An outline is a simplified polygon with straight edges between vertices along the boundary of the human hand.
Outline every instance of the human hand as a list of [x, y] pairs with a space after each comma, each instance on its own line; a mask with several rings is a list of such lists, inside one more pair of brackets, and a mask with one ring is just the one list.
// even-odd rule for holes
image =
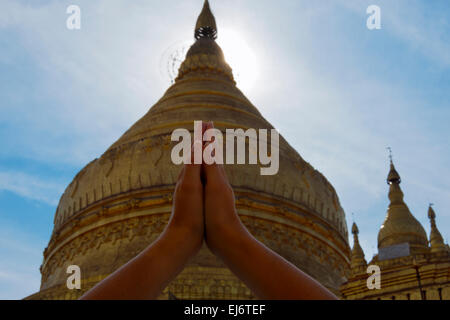
[[[173, 198], [172, 213], [167, 226], [159, 237], [138, 255], [110, 275], [85, 294], [81, 299], [92, 300], [120, 300], [155, 299], [160, 296], [162, 291], [183, 269], [186, 264], [200, 249], [204, 238], [204, 219], [203, 210], [204, 206], [203, 193], [203, 186], [201, 180], [201, 164], [186, 164], [181, 171], [177, 181]], [[191, 160], [193, 156], [194, 146], [198, 144], [202, 145], [202, 141], [194, 141], [191, 151]]]
[[[210, 250], [220, 257], [229, 268], [258, 296], [264, 299], [337, 299], [334, 295], [320, 284], [254, 238], [240, 221], [236, 211], [234, 194], [222, 165], [191, 164], [184, 166], [179, 176], [175, 189], [172, 213], [167, 227], [157, 240], [138, 255], [87, 292], [81, 299], [93, 300], [130, 299], [156, 299], [162, 291], [184, 267], [187, 262], [201, 247], [204, 235]], [[191, 151], [192, 159], [194, 147], [198, 144], [203, 145], [202, 141], [194, 141]], [[203, 127], [203, 132], [214, 127], [211, 122]]]
[[[236, 211], [235, 204], [235, 198], [233, 190], [229, 182], [223, 165], [217, 164], [208, 165], [204, 163], [202, 166], [204, 179], [204, 201], [205, 223], [205, 239], [208, 246], [213, 253], [220, 255], [221, 248], [227, 245], [227, 238], [238, 232], [242, 231], [242, 225]], [[206, 123], [205, 131], [214, 128], [213, 122]], [[205, 148], [210, 143], [206, 143], [203, 148]]]
[[166, 232], [174, 231], [174, 234], [181, 234], [185, 237], [186, 241], [192, 243], [194, 254], [199, 250], [203, 242], [204, 236], [204, 217], [203, 213], [204, 209], [203, 186], [201, 179], [201, 164], [194, 164], [194, 149], [197, 144], [203, 145], [201, 140], [193, 143], [191, 150], [191, 164], [185, 164], [180, 173], [177, 181], [173, 198], [172, 213], [168, 224], [166, 228]]
[[[205, 238], [208, 246], [212, 252], [222, 259], [227, 266], [252, 290], [254, 294], [262, 299], [286, 299], [290, 300], [313, 299], [319, 300], [326, 299], [337, 299], [334, 295], [319, 283], [275, 252], [254, 238], [241, 222], [236, 210], [233, 190], [227, 179], [223, 165], [216, 164], [210, 165], [203, 164], [204, 186]], [[207, 123], [206, 130], [213, 128], [213, 123]]]

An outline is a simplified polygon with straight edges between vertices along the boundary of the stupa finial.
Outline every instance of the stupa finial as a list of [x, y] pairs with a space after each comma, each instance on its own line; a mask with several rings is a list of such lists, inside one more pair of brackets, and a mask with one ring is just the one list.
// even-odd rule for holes
[[392, 148], [390, 147], [385, 148], [389, 151], [389, 158], [391, 163], [393, 163], [393, 157]]
[[430, 203], [428, 211], [428, 216], [430, 220], [431, 227], [430, 238], [430, 245], [432, 252], [439, 251], [445, 251], [447, 247], [445, 246], [443, 238], [437, 227], [435, 219], [436, 219], [436, 215], [432, 203]]
[[399, 184], [401, 183], [401, 179], [400, 176], [396, 170], [393, 161], [392, 149], [391, 147], [387, 147], [387, 149], [389, 152], [390, 166], [390, 170], [388, 175], [387, 182], [389, 184]]
[[215, 40], [217, 37], [217, 27], [216, 23], [215, 18], [210, 8], [208, 0], [205, 0], [204, 5], [202, 11], [198, 17], [195, 29], [195, 37], [197, 40], [203, 38], [207, 38]]

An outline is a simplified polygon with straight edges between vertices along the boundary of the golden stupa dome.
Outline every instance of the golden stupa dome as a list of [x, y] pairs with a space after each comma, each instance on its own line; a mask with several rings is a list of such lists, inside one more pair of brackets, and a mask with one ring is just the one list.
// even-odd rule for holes
[[385, 220], [379, 231], [378, 238], [378, 248], [380, 249], [394, 245], [408, 243], [410, 247], [411, 252], [423, 252], [427, 247], [428, 242], [425, 230], [418, 220], [412, 215], [408, 207], [403, 200], [403, 193], [400, 187], [401, 179], [392, 161], [391, 160], [390, 171], [386, 182], [390, 185], [389, 196], [390, 202]]
[[[236, 86], [231, 69], [225, 61], [222, 51], [215, 41], [217, 30], [207, 1], [195, 31], [196, 41], [187, 54], [175, 82], [157, 103], [99, 158], [94, 160], [79, 172], [61, 197], [54, 219], [54, 228], [41, 268], [42, 275], [41, 292], [30, 298], [75, 298], [132, 258], [157, 238], [165, 226], [171, 211], [172, 195], [180, 168], [171, 162], [171, 149], [176, 144], [170, 141], [174, 129], [185, 128], [192, 131], [195, 120], [214, 121], [215, 127], [221, 130], [238, 128], [273, 129], [271, 125]], [[350, 265], [350, 253], [345, 215], [334, 189], [324, 176], [305, 161], [281, 136], [279, 173], [275, 176], [261, 176], [259, 165], [225, 165], [230, 182], [235, 190], [237, 210], [244, 224], [261, 241], [337, 293], [342, 280], [347, 276]], [[165, 291], [183, 299], [212, 298], [253, 298], [252, 293], [204, 246], [201, 251]], [[79, 265], [82, 272], [82, 292], [68, 291], [65, 286], [67, 277], [67, 265]]]

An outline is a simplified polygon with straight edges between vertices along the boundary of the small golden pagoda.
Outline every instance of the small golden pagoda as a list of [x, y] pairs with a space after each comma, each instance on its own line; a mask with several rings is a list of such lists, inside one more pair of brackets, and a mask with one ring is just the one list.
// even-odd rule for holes
[[[94, 160], [79, 172], [61, 197], [54, 219], [54, 228], [41, 266], [42, 280], [39, 292], [28, 298], [33, 299], [75, 299], [139, 253], [157, 238], [164, 228], [171, 213], [172, 195], [180, 168], [171, 162], [171, 134], [175, 129], [186, 128], [192, 132], [195, 120], [214, 121], [215, 127], [221, 130], [239, 128], [274, 129], [236, 86], [231, 68], [225, 61], [223, 52], [216, 42], [217, 26], [209, 5], [206, 0], [195, 29], [195, 42], [188, 51], [174, 83], [157, 103], [99, 158]], [[261, 176], [258, 165], [226, 165], [226, 171], [235, 192], [237, 209], [242, 221], [253, 235], [337, 294], [350, 269], [350, 252], [345, 215], [334, 189], [325, 177], [304, 160], [284, 139], [280, 137], [280, 168], [277, 176]], [[162, 294], [161, 299], [253, 299], [253, 294], [231, 271], [204, 246], [200, 252]], [[66, 286], [68, 265], [77, 265], [81, 268], [82, 284], [81, 290], [69, 290]]]
[[[403, 199], [403, 193], [400, 187], [401, 179], [391, 159], [390, 168], [387, 180], [389, 187], [389, 198], [390, 202], [385, 220], [378, 233], [378, 253], [367, 265], [362, 248], [359, 245], [357, 225], [353, 225], [352, 232], [354, 236], [354, 245], [351, 258], [351, 275], [346, 283], [341, 288], [342, 297], [346, 299], [362, 299], [417, 300], [421, 299], [440, 300], [450, 300], [450, 251], [449, 246], [444, 244], [442, 236], [437, 228], [435, 220], [436, 216], [431, 204], [428, 211], [428, 216], [431, 222], [430, 242], [428, 239], [424, 228], [411, 213]], [[381, 271], [381, 289], [369, 289], [367, 282], [369, 275], [366, 268], [371, 265], [377, 265]]]

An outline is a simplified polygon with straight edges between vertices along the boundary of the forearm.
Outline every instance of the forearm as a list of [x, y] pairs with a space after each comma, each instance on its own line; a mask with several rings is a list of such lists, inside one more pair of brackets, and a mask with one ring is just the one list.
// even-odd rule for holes
[[201, 242], [197, 243], [188, 240], [192, 238], [189, 230], [178, 228], [167, 228], [157, 240], [137, 256], [125, 265], [120, 268], [104, 280], [98, 284], [81, 298], [88, 300], [127, 300], [156, 299], [173, 278], [180, 272], [189, 259], [201, 247]]
[[222, 227], [220, 232], [221, 236], [215, 238], [217, 239], [213, 245], [215, 253], [222, 258], [225, 263], [259, 298], [272, 300], [279, 299], [292, 299], [296, 300], [313, 299], [321, 300], [328, 299], [337, 299], [334, 295], [320, 284], [286, 260], [257, 240], [249, 233], [243, 224], [239, 220], [239, 223], [232, 223], [232, 226]]

